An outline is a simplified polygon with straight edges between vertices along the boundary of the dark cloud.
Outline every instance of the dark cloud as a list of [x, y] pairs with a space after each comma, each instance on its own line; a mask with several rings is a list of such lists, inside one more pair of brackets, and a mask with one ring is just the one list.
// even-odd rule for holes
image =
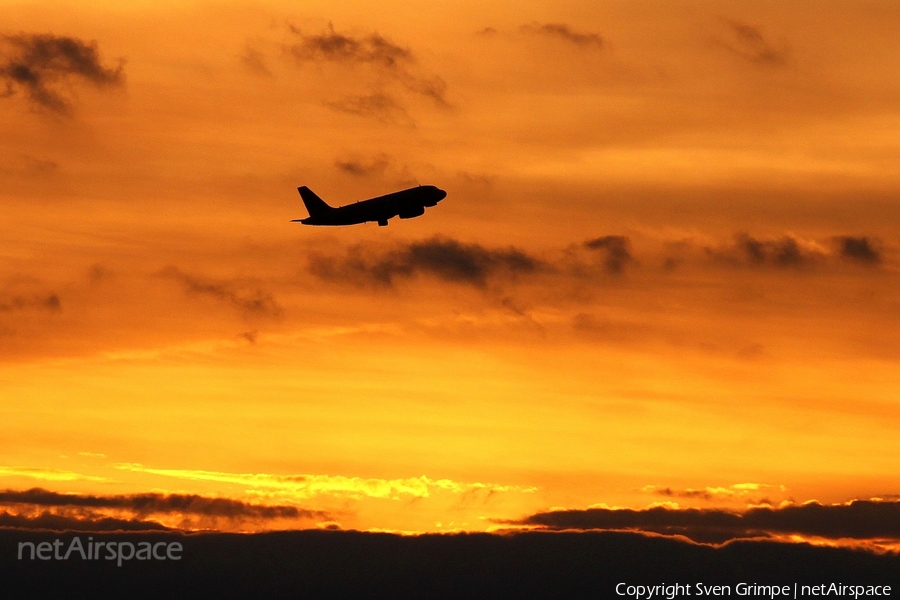
[[[449, 106], [446, 96], [446, 84], [440, 77], [423, 75], [416, 68], [417, 61], [412, 51], [393, 42], [377, 33], [359, 37], [337, 33], [331, 24], [325, 34], [309, 35], [292, 26], [291, 31], [300, 38], [299, 42], [288, 47], [288, 51], [298, 62], [325, 61], [343, 64], [352, 67], [361, 65], [370, 67], [398, 82], [409, 91], [429, 98], [442, 108]], [[385, 95], [378, 93], [361, 98], [379, 98]], [[356, 110], [356, 114], [369, 114], [369, 113]], [[341, 106], [330, 105], [340, 110]]]
[[329, 29], [326, 33], [318, 35], [305, 35], [297, 28], [291, 27], [292, 32], [301, 38], [300, 42], [289, 47], [289, 51], [299, 60], [317, 60], [322, 59], [339, 62], [376, 64], [387, 69], [397, 69], [415, 62], [412, 52], [408, 49], [393, 43], [377, 33], [364, 37], [358, 38], [338, 33], [334, 30], [333, 25], [329, 25]]
[[433, 239], [410, 244], [402, 256], [402, 262], [413, 269], [429, 272], [449, 281], [465, 282], [483, 285], [488, 275], [497, 270], [504, 270], [515, 273], [533, 272], [538, 267], [538, 262], [526, 253], [515, 248], [499, 249], [490, 249], [477, 244], [464, 244], [452, 239]]
[[717, 39], [719, 44], [734, 54], [755, 64], [766, 66], [782, 66], [787, 63], [788, 51], [785, 46], [777, 48], [763, 37], [761, 30], [757, 27], [733, 20], [725, 19], [724, 22], [727, 28], [728, 35], [726, 39]]
[[799, 265], [804, 260], [797, 242], [794, 238], [787, 236], [771, 241], [762, 241], [745, 234], [740, 234], [735, 241], [737, 245], [751, 263], [757, 264], [770, 263], [782, 266]]
[[704, 248], [707, 255], [716, 260], [737, 264], [747, 264], [757, 266], [796, 267], [810, 265], [821, 259], [826, 255], [812, 244], [803, 242], [792, 236], [786, 235], [779, 238], [769, 239], [757, 238], [745, 233], [740, 233], [735, 236], [733, 244], [729, 247], [715, 248]]
[[609, 235], [589, 240], [582, 245], [587, 249], [600, 251], [605, 253], [604, 264], [605, 268], [609, 273], [616, 274], [621, 274], [624, 270], [625, 265], [633, 261], [633, 257], [629, 249], [630, 244], [628, 238], [624, 236]]
[[88, 518], [81, 518], [59, 515], [48, 512], [44, 512], [36, 516], [28, 516], [0, 511], [0, 528], [33, 529], [60, 531], [141, 531], [167, 530], [170, 529], [158, 523], [136, 519], [127, 520], [108, 517]]
[[758, 507], [739, 513], [716, 509], [672, 509], [659, 507], [643, 510], [623, 509], [619, 510], [605, 509], [571, 510], [536, 513], [516, 523], [523, 525], [537, 525], [552, 529], [628, 529], [670, 535], [683, 535], [696, 541], [725, 541], [736, 538], [794, 534], [837, 539], [900, 539], [900, 502], [893, 502], [858, 500], [848, 504], [836, 505], [823, 505], [816, 503], [786, 506], [781, 508]]
[[221, 517], [231, 519], [286, 519], [309, 518], [330, 518], [329, 514], [323, 512], [306, 510], [294, 506], [278, 505], [273, 506], [253, 504], [225, 498], [215, 498], [189, 494], [168, 494], [148, 493], [128, 495], [113, 495], [105, 496], [62, 494], [39, 488], [24, 491], [6, 490], [0, 492], [0, 504], [9, 505], [13, 504], [46, 507], [72, 508], [111, 509], [127, 510], [140, 517], [156, 514], [200, 515], [210, 517]]
[[543, 265], [540, 261], [523, 251], [513, 247], [505, 248], [489, 248], [476, 243], [468, 244], [452, 239], [436, 237], [426, 240], [409, 243], [388, 252], [380, 252], [358, 246], [350, 249], [345, 257], [312, 256], [310, 263], [310, 272], [324, 279], [374, 283], [389, 286], [398, 278], [408, 278], [418, 274], [428, 274], [445, 281], [484, 287], [490, 278], [499, 275], [515, 275], [535, 272]]
[[867, 237], [838, 236], [834, 239], [838, 246], [839, 255], [843, 258], [864, 264], [871, 265], [879, 264], [882, 260], [881, 252], [877, 249], [875, 242]]
[[585, 47], [594, 46], [598, 49], [603, 48], [603, 39], [599, 34], [588, 32], [583, 32], [575, 31], [566, 24], [562, 23], [550, 23], [544, 24], [533, 23], [520, 26], [522, 32], [537, 35], [544, 35], [554, 37]]
[[368, 159], [358, 157], [339, 159], [335, 160], [335, 167], [341, 171], [350, 175], [362, 177], [362, 176], [379, 175], [383, 174], [390, 164], [390, 161], [387, 155], [382, 154]]
[[839, 258], [865, 265], [876, 266], [884, 260], [879, 242], [873, 238], [865, 236], [850, 236], [844, 235], [822, 240], [810, 240], [787, 234], [780, 237], [758, 237], [745, 233], [739, 233], [734, 236], [732, 243], [716, 247], [704, 246], [702, 250], [706, 257], [718, 263], [739, 266], [776, 267], [784, 268], [791, 267], [805, 268], [812, 267], [823, 267]]
[[41, 310], [51, 312], [58, 312], [62, 310], [62, 306], [59, 297], [56, 293], [51, 293], [46, 295], [18, 295], [0, 299], [0, 312], [7, 312], [23, 310]]
[[674, 490], [671, 488], [663, 488], [654, 490], [655, 494], [667, 497], [676, 497], [692, 499], [696, 499], [711, 500], [715, 498], [714, 494], [707, 490], [688, 489], [684, 490]]
[[[391, 286], [401, 280], [425, 274], [449, 282], [482, 287], [509, 277], [540, 272], [552, 279], [551, 285], [576, 285], [580, 288], [563, 287], [576, 297], [583, 292], [585, 283], [607, 275], [606, 282], [636, 270], [643, 264], [659, 265], [669, 256], [660, 273], [667, 277], [677, 277], [689, 267], [709, 268], [712, 264], [741, 271], [776, 269], [791, 273], [820, 272], [834, 267], [840, 258], [875, 265], [882, 257], [871, 238], [846, 236], [817, 241], [791, 235], [764, 237], [740, 233], [729, 242], [716, 246], [706, 246], [682, 240], [664, 247], [662, 253], [642, 255], [633, 247], [631, 239], [624, 235], [603, 235], [574, 244], [540, 258], [526, 250], [514, 247], [503, 248], [439, 237], [391, 246], [371, 244], [348, 247], [342, 252], [314, 252], [309, 256], [308, 270], [318, 278], [355, 284]], [[572, 322], [573, 330], [599, 340], [638, 342], [656, 339], [660, 333], [657, 327], [640, 321], [622, 321], [581, 313]], [[355, 159], [338, 160], [338, 169], [359, 176], [380, 172], [382, 164], [377, 159]], [[765, 354], [765, 347], [748, 340], [737, 351], [741, 358], [757, 358]], [[673, 329], [671, 341], [681, 338]]]
[[86, 42], [75, 38], [50, 34], [22, 34], [0, 36], [0, 80], [6, 84], [5, 96], [15, 95], [17, 90], [23, 90], [33, 105], [61, 114], [67, 114], [71, 108], [71, 101], [64, 90], [70, 89], [73, 82], [80, 80], [101, 88], [122, 85], [124, 81], [123, 66], [122, 62], [115, 68], [104, 67], [101, 63], [96, 41]]
[[236, 280], [217, 280], [199, 277], [185, 273], [173, 266], [169, 266], [162, 270], [158, 275], [175, 280], [182, 284], [189, 294], [203, 295], [218, 299], [227, 303], [238, 310], [246, 316], [256, 316], [276, 318], [281, 317], [284, 312], [283, 308], [278, 304], [273, 295], [248, 282]]

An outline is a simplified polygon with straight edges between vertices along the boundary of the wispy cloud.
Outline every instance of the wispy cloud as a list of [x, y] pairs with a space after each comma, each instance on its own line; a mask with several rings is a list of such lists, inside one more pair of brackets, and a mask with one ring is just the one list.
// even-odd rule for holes
[[371, 94], [347, 96], [339, 100], [327, 101], [325, 105], [337, 111], [360, 116], [374, 118], [380, 121], [404, 125], [413, 126], [414, 121], [404, 107], [391, 95], [381, 92], [376, 92]]
[[354, 63], [371, 63], [387, 69], [399, 69], [416, 61], [410, 49], [402, 47], [375, 33], [357, 38], [347, 34], [337, 33], [330, 23], [327, 31], [321, 34], [305, 34], [298, 28], [291, 26], [291, 31], [302, 40], [288, 49], [299, 60], [312, 60], [323, 59], [331, 61]]
[[533, 23], [522, 25], [520, 28], [524, 33], [547, 36], [563, 40], [582, 47], [594, 47], [599, 50], [603, 48], [603, 39], [599, 34], [595, 33], [575, 30], [565, 23], [550, 23], [542, 24], [534, 22]]
[[62, 305], [59, 296], [55, 293], [50, 293], [46, 295], [17, 295], [4, 298], [0, 297], [0, 312], [6, 312], [30, 309], [33, 310], [40, 310], [52, 312], [58, 312], [62, 310]]
[[533, 492], [536, 488], [488, 483], [467, 483], [444, 479], [432, 479], [424, 476], [401, 479], [387, 479], [352, 477], [336, 475], [316, 475], [312, 474], [280, 475], [261, 473], [234, 473], [199, 470], [165, 469], [151, 468], [134, 462], [115, 465], [118, 469], [197, 481], [208, 481], [243, 485], [250, 489], [278, 491], [297, 499], [306, 499], [321, 495], [345, 496], [352, 498], [379, 498], [383, 499], [426, 498], [438, 491], [461, 494], [478, 490], [492, 493], [501, 492]]
[[383, 121], [406, 124], [412, 121], [396, 94], [386, 89], [392, 81], [400, 86], [394, 92], [411, 93], [428, 99], [436, 106], [447, 109], [450, 105], [447, 96], [447, 85], [441, 77], [425, 73], [418, 64], [418, 60], [411, 49], [401, 45], [376, 32], [357, 36], [347, 33], [339, 33], [331, 24], [325, 32], [314, 34], [306, 33], [291, 25], [290, 30], [299, 41], [287, 46], [287, 53], [299, 64], [322, 62], [339, 65], [343, 68], [364, 73], [363, 81], [368, 83], [371, 90], [368, 94], [350, 95], [338, 100], [327, 101], [326, 105], [335, 110], [367, 117], [373, 117]]
[[388, 156], [384, 154], [380, 154], [370, 158], [356, 157], [340, 158], [334, 161], [335, 167], [342, 172], [355, 176], [360, 177], [383, 174], [390, 164], [390, 160]]
[[50, 481], [107, 481], [105, 477], [92, 476], [64, 470], [45, 468], [6, 466], [0, 466], [0, 476], [26, 477], [34, 479]]
[[660, 487], [652, 485], [645, 486], [642, 491], [670, 498], [700, 499], [708, 501], [739, 498], [746, 499], [749, 494], [774, 490], [785, 491], [785, 487], [768, 484], [748, 483], [741, 483], [726, 487], [716, 486], [709, 486], [702, 488], [687, 488], [681, 489], [669, 487]]
[[245, 46], [244, 51], [240, 57], [244, 65], [252, 72], [258, 75], [271, 76], [272, 73], [267, 64], [265, 55], [263, 51], [248, 44]]
[[159, 272], [159, 276], [175, 280], [182, 284], [188, 294], [211, 297], [226, 303], [239, 311], [246, 316], [252, 316], [276, 318], [281, 317], [284, 311], [273, 295], [252, 282], [241, 280], [227, 280], [198, 276], [186, 273], [173, 266], [169, 266]]
[[717, 38], [717, 42], [733, 54], [755, 64], [763, 66], [782, 66], [787, 63], [788, 55], [788, 50], [785, 44], [777, 46], [766, 38], [759, 27], [731, 19], [723, 19], [726, 31], [724, 36]]

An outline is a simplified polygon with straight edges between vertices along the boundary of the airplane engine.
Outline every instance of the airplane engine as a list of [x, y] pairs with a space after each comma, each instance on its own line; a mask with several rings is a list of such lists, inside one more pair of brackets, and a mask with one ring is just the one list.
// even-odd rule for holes
[[424, 214], [425, 210], [425, 206], [415, 206], [413, 207], [409, 207], [402, 210], [397, 215], [402, 219], [408, 219], [420, 216]]

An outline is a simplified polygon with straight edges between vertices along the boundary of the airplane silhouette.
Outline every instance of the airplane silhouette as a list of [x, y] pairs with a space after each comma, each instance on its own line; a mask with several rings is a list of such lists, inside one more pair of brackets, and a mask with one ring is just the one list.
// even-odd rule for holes
[[304, 219], [291, 220], [307, 225], [334, 226], [359, 224], [371, 221], [377, 222], [379, 226], [386, 226], [389, 219], [398, 216], [402, 219], [410, 219], [424, 214], [426, 207], [432, 207], [446, 197], [446, 192], [432, 185], [413, 187], [412, 188], [338, 207], [331, 207], [306, 186], [299, 187], [298, 191], [310, 216]]

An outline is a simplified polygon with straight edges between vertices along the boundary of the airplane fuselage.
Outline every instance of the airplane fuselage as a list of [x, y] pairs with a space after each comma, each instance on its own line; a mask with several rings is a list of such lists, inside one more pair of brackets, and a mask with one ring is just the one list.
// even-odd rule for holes
[[330, 207], [305, 186], [298, 189], [310, 215], [308, 218], [294, 220], [306, 225], [337, 226], [360, 224], [367, 222], [376, 222], [380, 225], [387, 225], [387, 221], [397, 215], [404, 220], [422, 215], [427, 207], [432, 207], [446, 197], [446, 192], [434, 186], [429, 185], [416, 187], [338, 207]]

